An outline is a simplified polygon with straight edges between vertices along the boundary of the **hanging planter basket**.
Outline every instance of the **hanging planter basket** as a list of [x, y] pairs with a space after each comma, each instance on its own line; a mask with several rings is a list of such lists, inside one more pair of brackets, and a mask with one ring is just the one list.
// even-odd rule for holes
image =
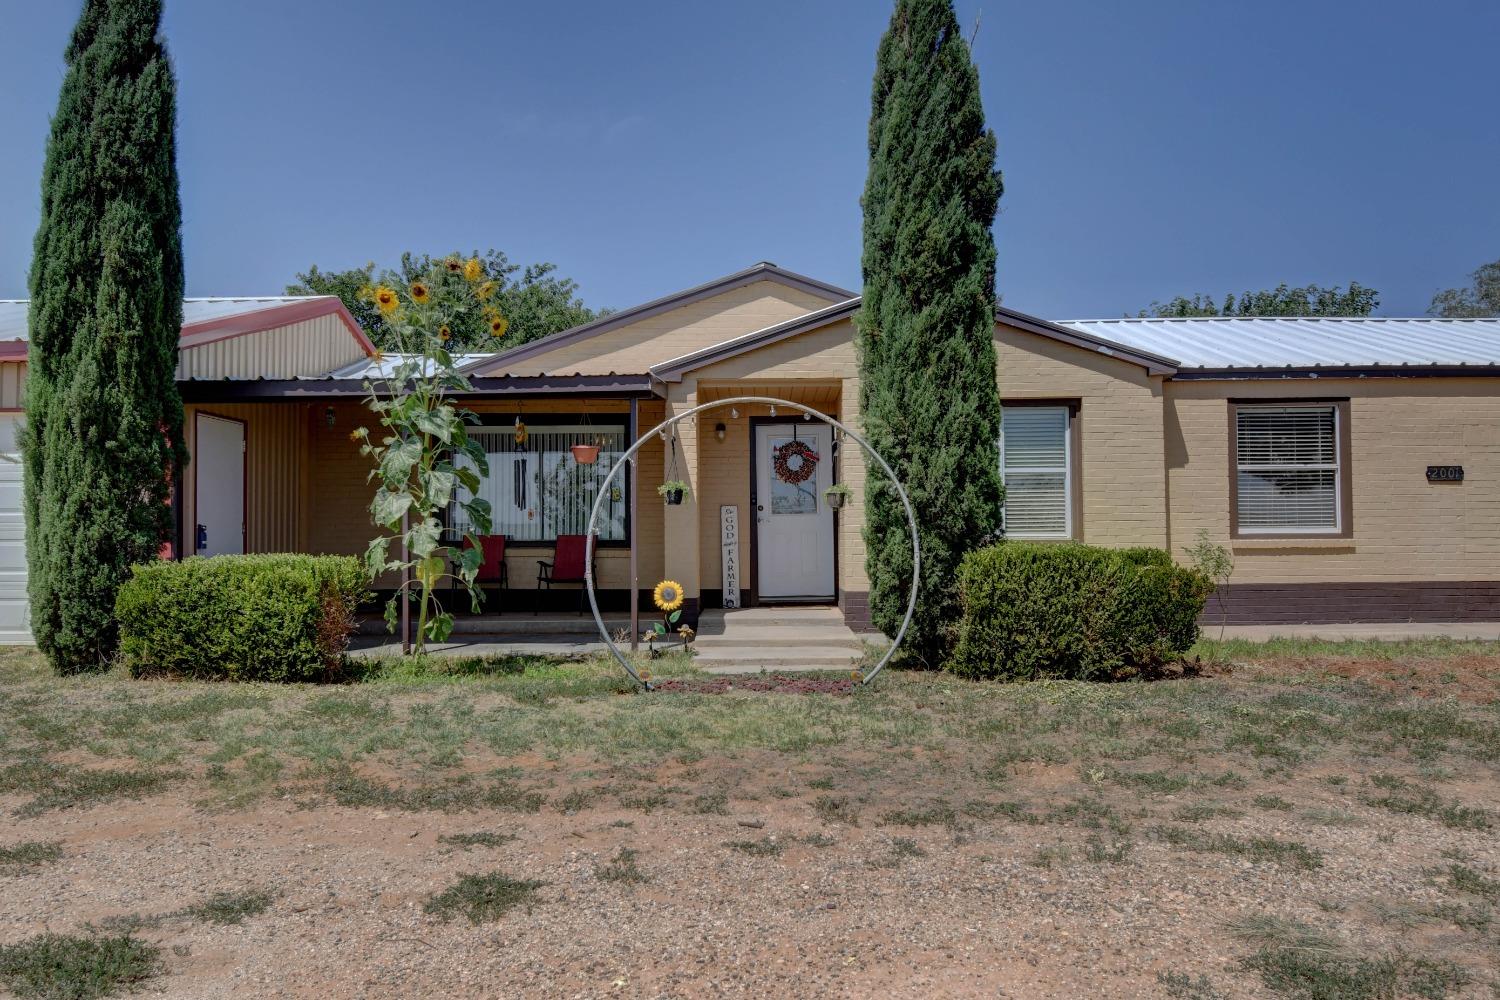
[[839, 511], [844, 505], [847, 494], [843, 493], [829, 492], [824, 495], [830, 509], [834, 511]]
[[596, 445], [582, 444], [576, 444], [569, 447], [573, 457], [579, 465], [593, 465], [597, 460], [600, 448]]
[[677, 506], [682, 504], [684, 497], [685, 491], [681, 489], [672, 489], [663, 494], [667, 505]]

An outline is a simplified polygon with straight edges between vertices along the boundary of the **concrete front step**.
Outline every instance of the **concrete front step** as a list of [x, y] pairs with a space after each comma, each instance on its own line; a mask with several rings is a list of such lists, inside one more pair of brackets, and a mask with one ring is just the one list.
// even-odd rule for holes
[[862, 653], [851, 650], [799, 648], [773, 648], [748, 646], [744, 647], [722, 647], [715, 649], [698, 649], [694, 658], [694, 665], [710, 673], [751, 673], [763, 670], [846, 670], [859, 662]]
[[719, 646], [761, 646], [775, 647], [800, 646], [820, 646], [861, 649], [862, 643], [856, 634], [846, 629], [809, 628], [804, 626], [790, 627], [755, 626], [751, 627], [736, 627], [726, 632], [712, 632], [700, 629], [695, 643], [704, 649]]

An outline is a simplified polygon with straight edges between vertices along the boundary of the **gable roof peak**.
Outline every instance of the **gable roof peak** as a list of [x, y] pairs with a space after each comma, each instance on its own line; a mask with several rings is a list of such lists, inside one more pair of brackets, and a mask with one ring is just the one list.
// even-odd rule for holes
[[856, 296], [854, 292], [803, 274], [786, 269], [768, 261], [760, 261], [750, 267], [650, 301], [600, 317], [594, 320], [497, 353], [462, 368], [465, 373], [492, 371], [501, 366], [521, 361], [565, 345], [588, 339], [651, 317], [764, 280], [772, 281], [805, 292], [832, 303], [842, 302]]

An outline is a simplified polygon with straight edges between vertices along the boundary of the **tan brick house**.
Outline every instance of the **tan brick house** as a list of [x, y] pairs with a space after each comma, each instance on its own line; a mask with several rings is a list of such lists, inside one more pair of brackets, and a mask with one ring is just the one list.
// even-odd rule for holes
[[[1202, 534], [1233, 549], [1237, 567], [1228, 591], [1232, 617], [1240, 622], [1500, 620], [1500, 320], [1282, 319], [1046, 321], [1001, 308], [996, 323], [1007, 533], [1012, 537], [1168, 547], [1178, 556]], [[465, 359], [492, 466], [484, 487], [503, 535], [515, 610], [535, 597], [536, 561], [548, 558], [557, 535], [578, 533], [615, 457], [665, 417], [709, 402], [750, 395], [787, 398], [858, 427], [858, 376], [853, 331], [859, 298], [850, 291], [764, 263], [517, 348]], [[335, 299], [190, 300], [180, 370], [192, 460], [177, 495], [180, 553], [284, 550], [359, 553], [368, 539], [366, 466], [347, 434], [366, 419], [361, 402], [370, 344]], [[820, 423], [762, 405], [707, 410], [643, 447], [636, 470], [610, 485], [599, 533], [598, 576], [603, 600], [618, 607], [667, 576], [684, 584], [693, 610], [725, 603], [723, 518], [730, 510], [741, 526], [731, 553], [740, 606], [783, 601], [837, 603], [852, 626], [868, 626], [859, 450]], [[17, 476], [0, 480], [0, 638], [25, 638], [24, 568]], [[19, 415], [25, 353], [24, 303], [0, 303], [0, 422]], [[819, 457], [808, 481], [788, 484], [774, 473], [772, 450], [795, 438]], [[654, 487], [668, 477], [690, 482], [693, 496], [679, 507], [663, 504]], [[601, 444], [595, 466], [571, 462], [571, 444]], [[836, 481], [851, 488], [846, 507], [830, 511], [824, 491]], [[514, 440], [518, 420], [530, 431], [523, 449]]]

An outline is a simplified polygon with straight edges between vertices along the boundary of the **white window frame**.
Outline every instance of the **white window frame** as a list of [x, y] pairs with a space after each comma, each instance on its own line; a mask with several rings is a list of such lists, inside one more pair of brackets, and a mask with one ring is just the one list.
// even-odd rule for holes
[[[999, 468], [1002, 485], [1005, 485], [1007, 472], [1019, 474], [1055, 474], [1061, 470], [1063, 476], [1064, 528], [1062, 532], [1011, 532], [1003, 501], [1001, 513], [1005, 537], [1017, 540], [1071, 540], [1074, 536], [1074, 513], [1073, 422], [1075, 418], [1073, 407], [1066, 404], [1022, 405], [1002, 404], [1001, 434], [999, 440]], [[1064, 418], [1063, 425], [1064, 450], [1061, 469], [1055, 466], [1020, 466], [1008, 469], [1005, 462], [1004, 410], [1008, 409], [1019, 411], [1057, 410], [1062, 412]]]
[[[1305, 403], [1280, 403], [1270, 404], [1236, 403], [1233, 411], [1234, 427], [1235, 522], [1237, 535], [1246, 537], [1257, 536], [1286, 536], [1301, 535], [1324, 536], [1341, 535], [1344, 530], [1344, 469], [1342, 408], [1337, 402], [1311, 402]], [[1311, 526], [1282, 525], [1246, 527], [1241, 518], [1242, 495], [1238, 487], [1238, 479], [1242, 472], [1290, 472], [1313, 471], [1325, 472], [1330, 470], [1334, 473], [1333, 490], [1334, 524], [1330, 527], [1325, 525]], [[1334, 448], [1334, 461], [1330, 463], [1295, 464], [1277, 463], [1244, 463], [1240, 461], [1239, 413], [1245, 410], [1274, 411], [1331, 411], [1333, 415], [1332, 433]]]

